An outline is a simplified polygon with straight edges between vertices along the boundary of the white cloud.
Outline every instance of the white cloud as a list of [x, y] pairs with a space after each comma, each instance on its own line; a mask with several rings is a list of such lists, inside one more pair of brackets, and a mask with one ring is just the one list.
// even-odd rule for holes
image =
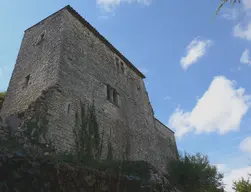
[[248, 40], [250, 41], [251, 39], [251, 22], [250, 22], [247, 24], [242, 25], [240, 24], [236, 25], [233, 30], [233, 34], [236, 38], [237, 37]]
[[237, 21], [238, 18], [239, 23], [233, 27], [233, 35], [240, 38], [245, 39], [250, 41], [251, 39], [251, 0], [243, 0], [241, 5], [238, 9], [234, 8], [232, 9], [232, 13], [226, 12], [225, 12], [223, 17], [227, 18], [227, 19], [231, 18], [236, 21]]
[[224, 172], [228, 171], [228, 169], [226, 165], [227, 164], [216, 164], [214, 165], [218, 168], [217, 169], [220, 173], [224, 173]]
[[251, 0], [243, 0], [242, 2], [244, 6], [244, 9], [247, 10], [251, 9]]
[[203, 55], [204, 56], [208, 48], [212, 45], [212, 41], [210, 40], [199, 40], [198, 36], [197, 38], [190, 42], [191, 43], [187, 46], [186, 51], [186, 56], [182, 57], [180, 61], [180, 63], [183, 69], [185, 70], [200, 59]]
[[237, 21], [238, 20], [243, 21], [243, 19], [249, 17], [251, 12], [251, 1], [249, 0], [242, 0], [241, 5], [242, 6], [231, 6], [231, 8], [227, 7], [223, 7], [220, 12], [222, 13], [221, 15], [224, 19]]
[[205, 133], [216, 132], [220, 134], [224, 134], [230, 131], [238, 130], [242, 119], [248, 110], [251, 96], [245, 95], [245, 89], [241, 88], [236, 89], [236, 83], [227, 79], [226, 77], [222, 76], [218, 76], [213, 79], [208, 89], [204, 94], [197, 102], [194, 108], [189, 112], [185, 112], [178, 107], [170, 117], [168, 125], [171, 129], [175, 129], [177, 137], [181, 137], [189, 132], [195, 131], [197, 134], [205, 132]]
[[246, 152], [251, 153], [251, 137], [248, 137], [244, 139], [240, 144], [240, 149], [244, 152]]
[[236, 20], [239, 16], [240, 13], [239, 12], [236, 8], [225, 8], [221, 11], [224, 13], [221, 14], [221, 18], [222, 17], [227, 20]]
[[152, 1], [153, 0], [96, 0], [96, 3], [107, 11], [109, 11], [109, 12], [113, 10], [114, 10], [114, 8], [118, 6], [122, 3], [137, 3], [145, 5], [150, 5]]
[[244, 64], [248, 64], [251, 65], [251, 60], [249, 54], [249, 50], [247, 49], [245, 49], [241, 56], [240, 61], [240, 62]]
[[245, 167], [243, 168], [235, 169], [231, 170], [228, 174], [226, 174], [223, 180], [223, 181], [226, 185], [226, 192], [234, 192], [233, 188], [232, 190], [233, 181], [235, 181], [241, 179], [242, 176], [244, 179], [248, 179], [248, 174], [251, 173], [251, 167]]

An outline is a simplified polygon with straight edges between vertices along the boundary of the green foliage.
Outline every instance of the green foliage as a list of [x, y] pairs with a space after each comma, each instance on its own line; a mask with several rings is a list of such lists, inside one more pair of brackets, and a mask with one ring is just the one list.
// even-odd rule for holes
[[2, 105], [3, 103], [5, 98], [6, 92], [0, 92], [0, 111], [2, 107]]
[[113, 159], [112, 149], [112, 145], [110, 141], [108, 141], [108, 150], [107, 157], [107, 161], [112, 161]]
[[103, 135], [102, 138], [100, 137], [98, 121], [97, 120], [94, 103], [92, 103], [92, 105], [85, 106], [81, 101], [80, 104], [80, 115], [78, 111], [75, 114], [75, 125], [73, 131], [73, 132], [75, 136], [76, 155], [77, 161], [85, 161], [100, 160], [102, 151]]
[[45, 139], [48, 128], [48, 121], [45, 116], [44, 116], [41, 114], [35, 114], [33, 118], [26, 122], [25, 127], [25, 129], [24, 133], [30, 140], [30, 141], [38, 143], [41, 138]]
[[241, 3], [241, 0], [220, 0], [221, 2], [216, 11], [216, 15], [218, 15], [223, 6], [227, 3], [229, 3], [233, 5], [237, 3]]
[[176, 187], [182, 191], [189, 192], [200, 192], [204, 191], [213, 192], [224, 192], [224, 188], [222, 180], [224, 175], [218, 172], [216, 167], [211, 165], [210, 164], [207, 156], [204, 156], [198, 153], [195, 155], [188, 155], [190, 154], [179, 155], [178, 159], [171, 162], [168, 167], [169, 175], [169, 180], [172, 186]]
[[239, 179], [241, 180], [235, 181], [234, 181], [233, 185], [233, 189], [237, 192], [250, 192], [251, 190], [251, 181], [249, 179], [245, 180], [244, 178]]

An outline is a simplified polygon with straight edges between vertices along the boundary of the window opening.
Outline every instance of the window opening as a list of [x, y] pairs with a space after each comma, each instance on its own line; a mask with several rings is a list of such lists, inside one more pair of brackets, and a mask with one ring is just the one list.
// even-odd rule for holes
[[109, 85], [107, 85], [107, 99], [110, 100], [111, 100], [110, 89], [111, 89]]
[[113, 101], [117, 106], [118, 104], [118, 95], [116, 90], [114, 90], [113, 93]]
[[25, 86], [26, 88], [29, 84], [30, 79], [30, 75], [27, 75], [25, 78]]
[[116, 67], [118, 74], [119, 72], [119, 63], [116, 63]]
[[121, 73], [124, 74], [124, 69], [123, 62], [120, 62], [121, 68]]
[[45, 38], [46, 31], [43, 31], [39, 36], [37, 42], [37, 44], [41, 43]]
[[70, 108], [71, 106], [69, 102], [67, 105], [67, 114], [71, 113], [70, 112]]
[[116, 90], [116, 89], [113, 88], [109, 85], [107, 85], [107, 99], [113, 103], [118, 106], [118, 94]]

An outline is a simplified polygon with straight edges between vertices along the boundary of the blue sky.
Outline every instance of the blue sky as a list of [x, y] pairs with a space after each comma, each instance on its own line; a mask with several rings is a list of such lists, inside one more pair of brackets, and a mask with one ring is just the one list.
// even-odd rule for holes
[[248, 166], [251, 162], [251, 118], [250, 114], [251, 76], [251, 58], [248, 57], [251, 50], [251, 0], [244, 0], [244, 4], [234, 7], [226, 6], [217, 18], [213, 17], [219, 0], [168, 1], [146, 0], [79, 0], [69, 1], [65, 0], [43, 1], [28, 0], [24, 1], [12, 0], [4, 0], [1, 2], [0, 21], [1, 26], [0, 47], [0, 91], [6, 91], [23, 35], [23, 31], [64, 6], [69, 4], [86, 19], [135, 65], [146, 75], [146, 85], [156, 117], [176, 132], [178, 146], [180, 150], [192, 153], [199, 152], [208, 155], [212, 163], [216, 164], [225, 174], [225, 180], [229, 191], [231, 180], [242, 176], [246, 177], [246, 173], [251, 170]]

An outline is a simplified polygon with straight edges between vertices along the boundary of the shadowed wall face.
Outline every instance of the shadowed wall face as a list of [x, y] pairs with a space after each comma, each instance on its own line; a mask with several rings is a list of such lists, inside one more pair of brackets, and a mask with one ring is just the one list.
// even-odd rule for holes
[[44, 90], [50, 86], [56, 83], [59, 59], [60, 59], [60, 47], [62, 43], [62, 37], [61, 33], [62, 27], [62, 14], [58, 12], [58, 14], [51, 17], [42, 22], [35, 26], [25, 32], [13, 72], [11, 78], [7, 92], [6, 98], [1, 111], [1, 116], [7, 116], [11, 114], [16, 113], [22, 112], [27, 109], [30, 103], [35, 101], [41, 94], [42, 90]]
[[[142, 77], [127, 62], [123, 57], [115, 52], [105, 43], [101, 39], [99, 35], [95, 34], [89, 26], [82, 22], [71, 9], [66, 8], [48, 18], [41, 23], [29, 29], [25, 34], [15, 68], [10, 83], [7, 96], [7, 100], [4, 104], [3, 114], [11, 114], [24, 110], [41, 95], [41, 91], [57, 85], [61, 89], [51, 89], [45, 100], [49, 107], [48, 112], [49, 125], [48, 136], [53, 142], [54, 146], [61, 151], [74, 149], [74, 139], [72, 131], [75, 121], [75, 112], [79, 110], [79, 101], [89, 104], [94, 101], [101, 133], [104, 131], [104, 145], [102, 157], [105, 158], [108, 152], [108, 143], [111, 143], [112, 154], [114, 159], [145, 160], [162, 169], [165, 167], [167, 156], [172, 156], [176, 151], [169, 147], [170, 137], [175, 144], [173, 133], [155, 119]], [[19, 87], [22, 80], [24, 84], [24, 89]], [[31, 48], [29, 46], [32, 42], [37, 44]]]

